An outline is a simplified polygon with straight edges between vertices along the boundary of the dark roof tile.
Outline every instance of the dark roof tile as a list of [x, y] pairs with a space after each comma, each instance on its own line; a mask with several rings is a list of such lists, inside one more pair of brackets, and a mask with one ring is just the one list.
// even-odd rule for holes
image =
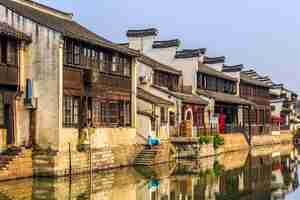
[[39, 24], [61, 33], [63, 34], [63, 36], [83, 41], [109, 49], [117, 51], [126, 54], [130, 55], [137, 56], [136, 51], [129, 51], [125, 48], [113, 43], [106, 39], [89, 30], [71, 19], [67, 19], [53, 15], [47, 13], [42, 11], [20, 3], [10, 0], [0, 0], [0, 4], [6, 7], [14, 12], [27, 18]]
[[204, 62], [202, 63], [207, 64], [213, 64], [224, 63], [226, 58], [224, 57], [226, 56], [222, 56], [218, 57], [204, 57]]
[[258, 86], [265, 87], [269, 88], [270, 86], [264, 82], [262, 81], [260, 81], [251, 77], [243, 72], [240, 75], [241, 82], [243, 82], [249, 84]]
[[225, 74], [225, 73], [220, 72], [212, 68], [207, 66], [207, 65], [200, 63], [199, 64], [198, 71], [205, 74], [216, 77], [224, 79], [233, 81], [237, 81], [236, 79], [230, 76]]
[[190, 94], [178, 92], [174, 92], [162, 87], [155, 85], [150, 85], [154, 88], [161, 91], [166, 93], [172, 96], [182, 100], [184, 103], [195, 104], [202, 105], [206, 105], [209, 103], [201, 97], [197, 95], [193, 94]]
[[158, 29], [154, 28], [150, 28], [148, 29], [144, 29], [132, 30], [128, 30], [126, 35], [128, 36], [126, 37], [140, 37], [153, 36], [157, 36], [158, 32]]
[[197, 92], [200, 96], [201, 95], [212, 98], [216, 101], [219, 102], [235, 104], [240, 105], [254, 105], [256, 104], [248, 100], [242, 98], [238, 96], [233, 95], [224, 93], [211, 91], [207, 90], [204, 90], [198, 89]]
[[188, 58], [199, 57], [205, 54], [207, 50], [206, 48], [200, 48], [198, 49], [184, 49], [180, 51], [177, 51], [175, 57], [176, 58]]
[[154, 42], [152, 46], [154, 48], [164, 48], [175, 47], [179, 47], [181, 42], [180, 41], [179, 39], [176, 39], [172, 40], [158, 41], [154, 41]]
[[230, 65], [232, 66], [227, 65], [223, 65], [222, 71], [225, 72], [237, 72], [242, 71], [244, 67], [243, 64], [238, 64], [240, 65]]
[[160, 97], [156, 96], [153, 94], [141, 88], [138, 88], [137, 91], [137, 98], [141, 99], [147, 102], [149, 102], [156, 105], [167, 106], [172, 106], [174, 105], [173, 102], [166, 100]]

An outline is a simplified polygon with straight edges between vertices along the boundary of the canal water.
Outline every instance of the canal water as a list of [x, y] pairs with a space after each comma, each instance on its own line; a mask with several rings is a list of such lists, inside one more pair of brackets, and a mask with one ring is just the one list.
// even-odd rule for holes
[[252, 157], [248, 151], [231, 153], [222, 155], [216, 158], [208, 158], [196, 161], [184, 160], [154, 167], [143, 167], [127, 168], [106, 172], [97, 173], [93, 174], [92, 179], [89, 175], [79, 176], [75, 176], [71, 178], [45, 179], [27, 179], [0, 183], [0, 200], [101, 200], [280, 200], [295, 200], [300, 199], [299, 176], [300, 171], [298, 169], [297, 151], [293, 149], [288, 151], [270, 153], [262, 151], [252, 152]]

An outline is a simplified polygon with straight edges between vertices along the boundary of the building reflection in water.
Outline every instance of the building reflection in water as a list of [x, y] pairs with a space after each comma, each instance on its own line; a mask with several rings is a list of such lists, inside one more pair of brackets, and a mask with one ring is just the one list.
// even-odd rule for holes
[[[58, 200], [236, 200], [274, 200], [285, 199], [286, 195], [296, 190], [299, 186], [297, 168], [297, 160], [293, 153], [287, 154], [274, 153], [276, 154], [265, 155], [252, 157], [248, 155], [226, 155], [211, 161], [207, 160], [193, 161], [182, 161], [176, 164], [160, 165], [155, 167], [149, 168], [142, 167], [130, 168], [95, 174], [91, 182], [89, 176], [78, 176], [71, 179], [66, 178], [50, 179], [30, 179], [0, 183], [0, 200], [39, 200], [43, 199]], [[240, 158], [235, 164], [231, 158]], [[203, 164], [208, 161], [211, 164]]]

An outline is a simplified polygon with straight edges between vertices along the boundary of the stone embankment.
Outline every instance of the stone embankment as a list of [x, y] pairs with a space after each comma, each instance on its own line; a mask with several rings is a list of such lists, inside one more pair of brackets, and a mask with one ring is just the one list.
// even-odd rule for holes
[[254, 136], [252, 137], [251, 146], [250, 145], [247, 141], [244, 135], [240, 133], [236, 133], [232, 134], [225, 134], [221, 136], [224, 138], [224, 145], [221, 146], [217, 149], [213, 149], [213, 145], [201, 145], [199, 153], [197, 157], [199, 158], [203, 158], [211, 156], [214, 156], [226, 153], [240, 151], [248, 151], [253, 152], [266, 151], [266, 153], [272, 153], [274, 147], [279, 146], [282, 148], [287, 148], [287, 152], [288, 151], [293, 147], [293, 135], [288, 133], [277, 135], [266, 135]]

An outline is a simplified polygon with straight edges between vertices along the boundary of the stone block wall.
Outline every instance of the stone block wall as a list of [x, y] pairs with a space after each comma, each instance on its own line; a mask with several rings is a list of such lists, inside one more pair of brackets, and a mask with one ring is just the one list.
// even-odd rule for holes
[[6, 146], [7, 146], [6, 142], [7, 134], [7, 130], [5, 129], [0, 129], [0, 152], [4, 150], [5, 150]]
[[25, 179], [21, 180], [14, 180], [10, 181], [0, 182], [0, 192], [1, 196], [0, 199], [4, 199], [21, 200], [28, 200], [32, 199], [33, 184], [33, 180], [31, 179]]
[[154, 161], [155, 164], [165, 163], [171, 161], [170, 158], [170, 146], [169, 142], [164, 142], [160, 144], [156, 155]]
[[[70, 174], [78, 174], [85, 173], [90, 171], [90, 155], [89, 151], [83, 152], [76, 151], [66, 152], [47, 152], [45, 151], [40, 153], [33, 156], [33, 171], [35, 176], [64, 176]], [[122, 145], [114, 147], [105, 147], [97, 149], [92, 149], [92, 165], [93, 171], [104, 170], [133, 165], [135, 156], [142, 150], [143, 146], [141, 145], [131, 145], [129, 146]]]
[[292, 143], [293, 141], [293, 135], [290, 133], [283, 133], [285, 134], [273, 135], [269, 135], [253, 136], [252, 138], [251, 145], [254, 146], [258, 146], [273, 145], [277, 144]]
[[2, 169], [0, 169], [0, 181], [6, 180], [10, 180], [19, 178], [23, 178], [32, 177], [33, 173], [32, 166], [32, 151], [30, 150], [23, 150], [23, 151], [12, 159], [9, 163], [6, 168]]
[[206, 145], [200, 145], [198, 154], [198, 158], [201, 158], [213, 156], [215, 155], [215, 152], [213, 144], [208, 144]]
[[224, 138], [224, 145], [221, 146], [217, 151], [218, 155], [220, 153], [231, 152], [236, 151], [249, 149], [250, 147], [245, 137], [242, 133], [233, 133], [231, 134], [224, 134], [220, 135]]
[[251, 150], [251, 155], [254, 156], [261, 156], [270, 155], [275, 153], [279, 153], [281, 155], [289, 155], [292, 151], [293, 153], [294, 147], [293, 143], [288, 143], [286, 144], [279, 144], [263, 146], [258, 146], [252, 149]]

